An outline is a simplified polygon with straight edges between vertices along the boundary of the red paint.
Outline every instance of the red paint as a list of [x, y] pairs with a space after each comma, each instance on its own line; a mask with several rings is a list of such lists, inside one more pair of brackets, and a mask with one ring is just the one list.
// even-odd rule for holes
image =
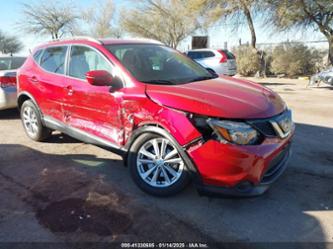
[[[195, 128], [186, 116], [186, 112], [227, 119], [245, 119], [268, 118], [281, 113], [286, 108], [285, 104], [277, 94], [257, 84], [247, 81], [224, 76], [215, 79], [174, 86], [145, 84], [137, 81], [117, 59], [102, 45], [92, 41], [81, 40], [54, 42], [39, 47], [38, 49], [53, 45], [83, 44], [95, 48], [107, 57], [123, 74], [127, 81], [127, 86], [115, 91], [111, 91], [109, 86], [100, 86], [102, 81], [110, 80], [104, 72], [96, 71], [87, 73], [88, 80], [82, 80], [63, 75], [49, 73], [39, 67], [35, 61], [30, 56], [18, 73], [19, 85], [19, 94], [26, 92], [33, 96], [44, 116], [49, 116], [67, 125], [81, 130], [106, 140], [120, 147], [124, 147], [131, 137], [134, 131], [144, 125], [158, 125], [167, 131], [182, 146], [192, 142], [201, 136], [200, 132]], [[266, 140], [263, 144], [250, 146], [240, 146], [228, 144], [224, 144], [212, 139], [202, 144], [196, 144], [189, 148], [187, 153], [194, 163], [203, 179], [204, 183], [220, 186], [233, 186], [245, 179], [257, 184], [272, 158], [279, 153], [290, 140], [290, 136], [285, 139]], [[134, 41], [109, 40], [104, 42], [108, 44], [128, 44]], [[134, 43], [148, 43], [141, 40]]]
[[221, 50], [218, 50], [218, 51], [222, 56], [220, 62], [221, 63], [223, 63], [227, 62], [227, 56], [225, 52]]
[[264, 118], [271, 117], [280, 113], [285, 109], [285, 105], [278, 95], [256, 84], [250, 84], [242, 80], [224, 76], [226, 77], [187, 84], [174, 86], [152, 85], [147, 85], [147, 93], [151, 98], [155, 102], [169, 107], [203, 115], [218, 117], [242, 119]]
[[284, 141], [274, 141], [274, 139], [269, 139], [264, 143], [260, 145], [243, 146], [239, 146], [227, 144], [223, 144], [213, 140], [211, 140], [198, 148], [196, 148], [189, 152], [199, 171], [205, 183], [217, 186], [227, 186], [231, 187], [242, 181], [249, 181], [255, 184], [258, 184], [272, 159], [284, 149], [288, 144], [290, 142], [291, 136]]
[[112, 81], [112, 76], [109, 72], [102, 70], [97, 70], [93, 71], [90, 71], [86, 73], [86, 78], [89, 84], [90, 83], [91, 85], [100, 86], [105, 86], [109, 85]]

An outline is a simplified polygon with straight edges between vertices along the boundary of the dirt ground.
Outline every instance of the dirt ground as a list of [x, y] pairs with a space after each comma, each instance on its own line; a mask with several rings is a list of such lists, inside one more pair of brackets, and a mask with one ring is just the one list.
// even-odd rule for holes
[[56, 132], [47, 142], [39, 143], [29, 140], [24, 133], [17, 110], [0, 111], [0, 242], [120, 242], [146, 242], [150, 241], [179, 242], [282, 242], [333, 242], [333, 88], [325, 86], [318, 88], [306, 88], [307, 81], [284, 79], [251, 79], [267, 86], [278, 92], [293, 111], [297, 129], [294, 140], [293, 153], [286, 172], [265, 195], [256, 198], [240, 199], [201, 197], [191, 185], [177, 196], [166, 198], [151, 197], [141, 192], [133, 183], [119, 156], [100, 148], [82, 143]]

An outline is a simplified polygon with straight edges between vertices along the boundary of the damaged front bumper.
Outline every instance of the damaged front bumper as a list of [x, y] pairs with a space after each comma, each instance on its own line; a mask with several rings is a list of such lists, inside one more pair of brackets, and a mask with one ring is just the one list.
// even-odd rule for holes
[[196, 167], [197, 171], [197, 175], [195, 183], [199, 193], [203, 195], [222, 195], [244, 197], [258, 196], [267, 191], [271, 184], [275, 182], [283, 173], [286, 169], [288, 160], [291, 154], [291, 135], [287, 138], [282, 140], [274, 139], [268, 139], [265, 144], [254, 146], [239, 146], [222, 144], [216, 141], [209, 141], [202, 145], [188, 150], [188, 154]]

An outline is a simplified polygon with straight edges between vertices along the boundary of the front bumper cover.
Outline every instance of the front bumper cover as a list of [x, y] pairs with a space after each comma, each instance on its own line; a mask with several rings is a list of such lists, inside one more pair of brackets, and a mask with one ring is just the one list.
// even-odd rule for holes
[[283, 173], [286, 169], [288, 160], [292, 152], [291, 147], [291, 141], [278, 155], [276, 155], [270, 163], [270, 165], [263, 176], [259, 184], [255, 185], [248, 181], [244, 181], [240, 183], [233, 187], [224, 187], [211, 185], [207, 185], [200, 183], [196, 185], [199, 195], [217, 195], [239, 197], [252, 197], [261, 195], [267, 191], [272, 183], [274, 183]]

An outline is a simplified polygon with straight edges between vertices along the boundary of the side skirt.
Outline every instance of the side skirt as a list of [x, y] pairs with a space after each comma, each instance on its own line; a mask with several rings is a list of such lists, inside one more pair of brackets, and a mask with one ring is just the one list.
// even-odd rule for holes
[[60, 131], [61, 132], [81, 141], [88, 144], [92, 144], [120, 155], [123, 156], [127, 154], [127, 150], [112, 143], [87, 132], [81, 130], [70, 126], [63, 123], [48, 116], [44, 116], [43, 119], [45, 126], [51, 129]]

